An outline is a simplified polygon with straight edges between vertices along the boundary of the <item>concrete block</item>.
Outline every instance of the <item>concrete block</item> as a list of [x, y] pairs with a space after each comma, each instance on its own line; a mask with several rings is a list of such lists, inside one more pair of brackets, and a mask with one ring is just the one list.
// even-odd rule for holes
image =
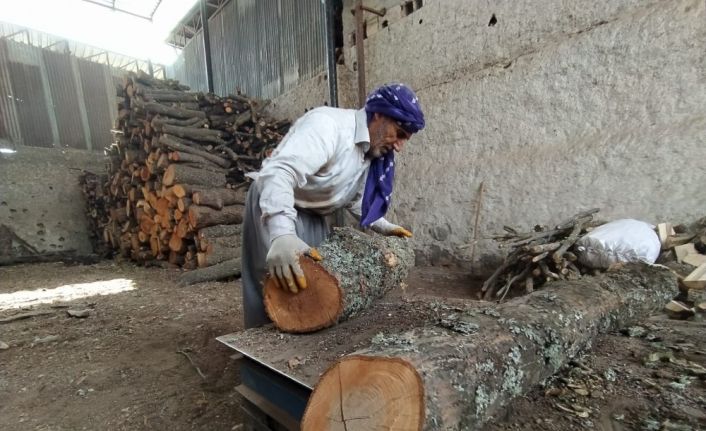
[[17, 235], [40, 252], [56, 252], [72, 250], [79, 254], [88, 254], [92, 252], [85, 212], [85, 202], [78, 181], [82, 168], [98, 173], [104, 170], [103, 154], [99, 152], [39, 148], [22, 146], [16, 154], [0, 154], [0, 222], [10, 228]]

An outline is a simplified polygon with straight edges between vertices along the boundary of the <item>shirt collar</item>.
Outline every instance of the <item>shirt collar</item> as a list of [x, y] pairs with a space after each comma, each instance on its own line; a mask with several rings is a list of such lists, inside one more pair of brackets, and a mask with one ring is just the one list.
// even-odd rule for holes
[[[368, 148], [370, 144], [370, 138], [367, 121], [367, 116], [366, 112], [364, 108], [356, 111], [355, 114], [355, 131], [354, 140], [355, 144], [359, 144]], [[367, 148], [363, 149], [367, 152]]]

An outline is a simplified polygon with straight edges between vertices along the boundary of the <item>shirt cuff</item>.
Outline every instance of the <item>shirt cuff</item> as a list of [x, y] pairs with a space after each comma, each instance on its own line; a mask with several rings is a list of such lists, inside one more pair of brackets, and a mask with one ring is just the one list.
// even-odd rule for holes
[[270, 217], [266, 220], [269, 236], [270, 243], [276, 238], [283, 235], [292, 234], [296, 235], [296, 227], [295, 222], [288, 217], [282, 214], [277, 214]]

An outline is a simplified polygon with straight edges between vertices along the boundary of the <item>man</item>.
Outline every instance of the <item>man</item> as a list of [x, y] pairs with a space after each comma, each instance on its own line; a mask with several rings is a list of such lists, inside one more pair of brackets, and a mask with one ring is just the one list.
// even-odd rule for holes
[[268, 270], [280, 287], [295, 293], [306, 288], [306, 279], [299, 264], [299, 255], [307, 254], [316, 259], [321, 259], [315, 249], [330, 233], [324, 217], [341, 208], [347, 208], [360, 224], [384, 235], [411, 237], [411, 232], [384, 219], [391, 198], [394, 173], [394, 152], [399, 152], [413, 134], [424, 128], [424, 116], [415, 93], [405, 85], [395, 83], [380, 87], [368, 96], [364, 109], [357, 110], [322, 107], [311, 110], [296, 122], [270, 157], [265, 160], [248, 194], [243, 225], [242, 280], [245, 328], [256, 327], [270, 322], [264, 309], [262, 283]]

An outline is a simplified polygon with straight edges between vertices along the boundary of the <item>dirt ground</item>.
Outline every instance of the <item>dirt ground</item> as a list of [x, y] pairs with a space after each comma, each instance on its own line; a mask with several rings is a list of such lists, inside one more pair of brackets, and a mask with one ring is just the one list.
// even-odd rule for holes
[[[104, 262], [87, 266], [68, 266], [61, 264], [24, 265], [0, 268], [0, 430], [238, 430], [240, 422], [237, 364], [229, 358], [234, 353], [216, 341], [214, 337], [242, 329], [239, 282], [205, 283], [181, 289], [174, 284], [179, 273], [170, 270], [140, 268], [127, 263]], [[487, 425], [486, 430], [689, 430], [706, 429], [706, 322], [699, 316], [689, 321], [675, 321], [658, 314], [628, 331], [600, 336], [591, 351], [543, 386], [511, 403], [506, 414]], [[459, 297], [469, 296], [468, 285], [477, 286], [466, 274], [438, 268], [414, 268], [405, 293], [413, 297], [442, 289]], [[34, 304], [27, 302], [21, 291], [34, 291], [34, 296], [44, 295], [48, 301], [60, 294], [80, 293], [91, 296]], [[46, 313], [8, 322], [2, 320], [34, 312]], [[70, 317], [68, 311], [86, 311], [90, 314], [84, 318]]]

